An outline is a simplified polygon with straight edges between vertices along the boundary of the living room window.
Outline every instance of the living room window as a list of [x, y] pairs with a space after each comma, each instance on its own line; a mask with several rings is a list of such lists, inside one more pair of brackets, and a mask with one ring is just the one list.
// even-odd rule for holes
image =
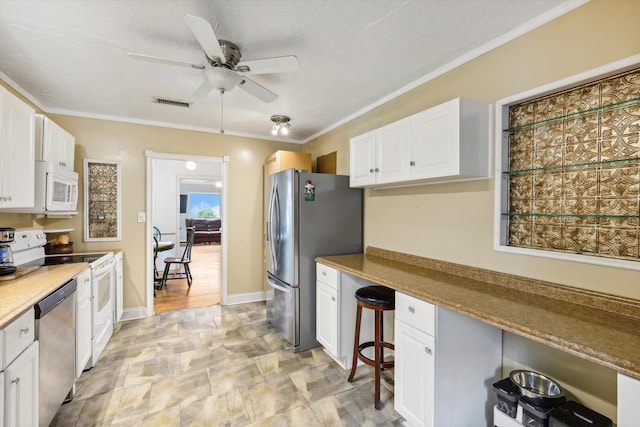
[[640, 269], [640, 67], [632, 68], [583, 81], [498, 102], [498, 124], [500, 131], [500, 144], [497, 150], [496, 196], [499, 219], [497, 225], [497, 248], [535, 255], [540, 255]]

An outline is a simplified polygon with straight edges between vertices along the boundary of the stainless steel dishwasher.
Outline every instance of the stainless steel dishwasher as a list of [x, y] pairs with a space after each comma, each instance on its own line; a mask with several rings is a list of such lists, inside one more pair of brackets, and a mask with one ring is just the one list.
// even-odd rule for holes
[[75, 295], [77, 284], [74, 278], [35, 305], [36, 328], [35, 335], [39, 343], [39, 427], [47, 427], [51, 422], [63, 402], [72, 398], [75, 379], [75, 336]]

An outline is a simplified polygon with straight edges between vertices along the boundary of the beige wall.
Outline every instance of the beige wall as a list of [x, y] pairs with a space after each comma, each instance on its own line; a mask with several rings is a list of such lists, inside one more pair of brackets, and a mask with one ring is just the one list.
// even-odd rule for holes
[[[637, 26], [637, 18], [640, 14], [640, 2], [633, 0], [595, 0], [525, 35], [441, 76], [305, 145], [305, 151], [311, 152], [314, 157], [338, 150], [338, 173], [349, 174], [349, 138], [448, 100], [461, 96], [489, 103], [636, 54], [640, 54], [640, 33]], [[640, 272], [503, 253], [493, 251], [494, 180], [473, 182], [441, 184], [390, 190], [367, 190], [365, 201], [365, 244], [438, 259], [541, 279], [581, 288], [595, 290], [640, 299]]]
[[[215, 134], [66, 116], [50, 115], [52, 119], [76, 137], [76, 170], [82, 177], [82, 162], [84, 158], [119, 161], [122, 169], [122, 241], [83, 243], [83, 220], [81, 215], [68, 219], [34, 221], [31, 214], [0, 214], [0, 225], [19, 227], [75, 228], [71, 236], [76, 251], [94, 251], [107, 249], [124, 251], [124, 308], [146, 307], [145, 269], [145, 224], [137, 222], [137, 212], [146, 211], [146, 163], [145, 150], [168, 153], [189, 154], [218, 157], [229, 156], [229, 216], [225, 225], [228, 229], [228, 295], [262, 292], [262, 254], [261, 249], [263, 168], [264, 160], [275, 151], [281, 149], [300, 151], [301, 145]], [[81, 194], [78, 206], [81, 212], [83, 204], [83, 184], [81, 179], [80, 188]]]

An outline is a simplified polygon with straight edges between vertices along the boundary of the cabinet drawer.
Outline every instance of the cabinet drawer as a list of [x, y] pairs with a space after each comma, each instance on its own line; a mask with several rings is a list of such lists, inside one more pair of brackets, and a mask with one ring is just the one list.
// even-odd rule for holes
[[338, 272], [337, 270], [331, 267], [327, 266], [323, 264], [317, 263], [316, 266], [316, 280], [320, 281], [334, 288], [337, 288], [337, 284]]
[[435, 306], [430, 303], [396, 291], [396, 302], [395, 315], [397, 320], [400, 320], [430, 335], [435, 335]]
[[4, 359], [5, 367], [33, 342], [35, 334], [35, 319], [33, 309], [30, 309], [7, 326], [4, 330], [4, 343], [5, 355]]

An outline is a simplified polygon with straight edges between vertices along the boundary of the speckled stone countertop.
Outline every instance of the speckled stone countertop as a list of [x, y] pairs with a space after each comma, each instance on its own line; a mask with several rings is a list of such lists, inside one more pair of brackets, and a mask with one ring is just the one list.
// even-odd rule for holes
[[31, 307], [36, 303], [64, 284], [83, 270], [88, 267], [88, 263], [70, 263], [68, 264], [63, 264], [41, 267], [36, 270], [12, 280], [0, 281], [0, 329], [4, 328], [10, 322]]
[[434, 260], [377, 248], [369, 247], [364, 254], [318, 257], [317, 261], [343, 271], [483, 321], [497, 327], [568, 352], [608, 367], [640, 380], [640, 301], [587, 291], [583, 291], [565, 286], [487, 270]]

